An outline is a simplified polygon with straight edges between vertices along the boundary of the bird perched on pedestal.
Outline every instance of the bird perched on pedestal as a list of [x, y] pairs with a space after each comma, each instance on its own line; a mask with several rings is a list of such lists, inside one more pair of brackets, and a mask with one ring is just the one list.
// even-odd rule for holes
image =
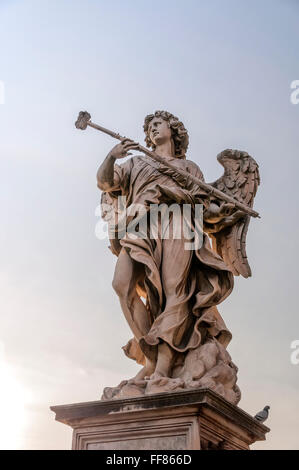
[[263, 410], [257, 413], [254, 418], [257, 420], [261, 423], [265, 422], [267, 419], [269, 415], [269, 412], [270, 406], [265, 406]]

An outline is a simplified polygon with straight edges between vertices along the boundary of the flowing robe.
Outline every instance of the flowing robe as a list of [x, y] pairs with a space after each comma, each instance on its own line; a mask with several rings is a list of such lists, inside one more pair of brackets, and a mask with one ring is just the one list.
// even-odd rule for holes
[[[146, 313], [149, 317], [150, 329], [137, 335], [123, 348], [127, 356], [142, 364], [144, 363], [144, 356], [155, 359], [157, 352], [157, 345], [163, 340], [174, 350], [183, 354], [200, 346], [207, 334], [218, 339], [225, 347], [232, 338], [216, 307], [221, 302], [231, 293], [233, 286], [233, 275], [220, 256], [211, 249], [208, 235], [202, 232], [203, 242], [201, 247], [187, 252], [184, 248], [185, 239], [164, 239], [160, 231], [158, 238], [154, 239], [149, 236], [143, 237], [132, 237], [127, 232], [121, 239], [117, 238], [111, 240], [111, 251], [118, 256], [121, 249], [125, 249], [133, 261], [142, 267], [137, 277], [128, 281], [137, 294], [146, 298]], [[119, 165], [114, 165], [114, 177], [115, 185], [109, 192], [103, 193], [102, 202], [115, 205], [118, 196], [125, 196], [127, 209], [137, 204], [143, 206], [148, 213], [151, 204], [190, 204], [193, 209], [195, 204], [203, 204], [204, 210], [209, 207], [210, 197], [195, 184], [162, 164], [155, 162], [147, 156], [136, 156]], [[171, 163], [203, 180], [202, 172], [196, 164], [188, 160], [172, 158]], [[164, 285], [169, 275], [174, 286], [170, 303], [166, 299]], [[163, 272], [163, 253], [167, 258], [167, 273]], [[134, 311], [132, 310], [132, 321], [134, 321]], [[195, 219], [191, 225], [195, 227]], [[130, 220], [128, 216], [126, 226]]]

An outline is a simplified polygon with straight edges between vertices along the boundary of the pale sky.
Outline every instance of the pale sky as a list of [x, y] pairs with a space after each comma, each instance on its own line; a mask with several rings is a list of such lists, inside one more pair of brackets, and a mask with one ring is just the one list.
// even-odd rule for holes
[[0, 80], [5, 86], [5, 103], [0, 105], [1, 206], [0, 329], [0, 447], [6, 449], [70, 449], [71, 429], [55, 421], [49, 406], [99, 399], [103, 387], [116, 385], [123, 379], [133, 376], [140, 368], [123, 355], [121, 348], [131, 336], [111, 284], [116, 259], [108, 249], [108, 242], [95, 238], [96, 208], [101, 197], [95, 179], [98, 166], [116, 141], [91, 129], [84, 132], [75, 129], [74, 122], [80, 110], [89, 110], [94, 121], [143, 142], [143, 116], [157, 109], [165, 109], [179, 116], [189, 131], [190, 141], [188, 156], [200, 166], [207, 182], [214, 181], [223, 172], [215, 156], [224, 148], [237, 148], [248, 151], [259, 162], [262, 182], [254, 205], [263, 218], [251, 221], [247, 242], [247, 252], [253, 273], [252, 279], [236, 279], [234, 293], [218, 308], [234, 336], [228, 350], [239, 369], [239, 384], [243, 395], [239, 406], [253, 415], [267, 404], [271, 406], [268, 441], [253, 445], [257, 449], [299, 449], [299, 365], [291, 365], [291, 341], [299, 340], [298, 287], [298, 140], [299, 106], [290, 103], [291, 81], [299, 79], [298, 40], [299, 0], [185, 0], [151, 0], [0, 0]]

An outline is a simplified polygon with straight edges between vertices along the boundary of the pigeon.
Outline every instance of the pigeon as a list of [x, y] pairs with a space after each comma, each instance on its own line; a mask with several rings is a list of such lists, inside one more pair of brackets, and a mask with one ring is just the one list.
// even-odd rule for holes
[[267, 419], [269, 415], [269, 412], [270, 406], [265, 406], [263, 410], [257, 413], [254, 418], [257, 420], [261, 423], [265, 422]]

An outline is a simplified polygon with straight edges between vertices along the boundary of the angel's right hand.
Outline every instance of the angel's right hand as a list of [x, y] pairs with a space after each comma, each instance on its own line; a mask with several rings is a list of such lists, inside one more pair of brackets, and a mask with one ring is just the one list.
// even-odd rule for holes
[[113, 149], [109, 152], [109, 156], [113, 157], [115, 159], [119, 159], [124, 158], [129, 155], [131, 155], [130, 150], [138, 150], [139, 148], [139, 144], [130, 139], [126, 138], [122, 140], [120, 144], [118, 144], [112, 148]]

